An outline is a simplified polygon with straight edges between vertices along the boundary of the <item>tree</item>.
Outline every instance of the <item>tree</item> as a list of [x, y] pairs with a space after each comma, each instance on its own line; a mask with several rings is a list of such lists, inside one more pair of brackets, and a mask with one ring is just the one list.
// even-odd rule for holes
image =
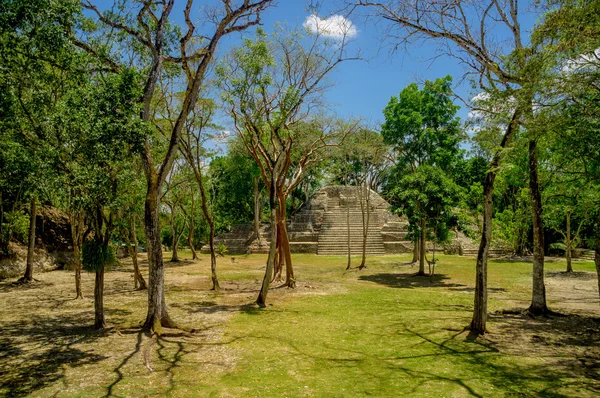
[[[200, 88], [204, 82], [209, 68], [214, 59], [218, 44], [223, 37], [235, 32], [240, 32], [259, 23], [261, 13], [271, 5], [271, 0], [242, 1], [224, 0], [221, 5], [206, 10], [206, 32], [196, 32], [196, 26], [190, 15], [194, 0], [188, 0], [183, 11], [183, 16], [187, 30], [180, 35], [179, 46], [174, 44], [178, 31], [172, 29], [172, 13], [175, 0], [159, 1], [148, 0], [128, 7], [124, 4], [117, 13], [103, 12], [88, 0], [82, 5], [94, 14], [99, 25], [122, 32], [121, 44], [126, 46], [135, 43], [134, 48], [142, 48], [140, 57], [136, 57], [146, 74], [140, 101], [142, 109], [140, 117], [144, 123], [150, 122], [153, 116], [153, 101], [155, 97], [155, 89], [166, 63], [180, 64], [185, 76], [182, 85], [185, 89], [181, 96], [181, 107], [167, 136], [169, 144], [166, 151], [159, 153], [153, 152], [149, 140], [145, 143], [141, 156], [147, 183], [147, 191], [145, 203], [145, 230], [148, 249], [149, 269], [148, 309], [143, 328], [161, 334], [162, 326], [169, 327], [177, 326], [169, 317], [164, 294], [164, 268], [160, 238], [159, 215], [159, 192], [177, 156], [179, 142], [186, 122], [197, 101]], [[112, 54], [94, 45], [95, 35], [88, 35], [82, 39], [74, 38], [74, 42], [84, 49], [95, 55], [110, 69], [115, 71], [124, 67], [115, 60], [121, 59], [120, 46], [115, 46]]]
[[[540, 122], [554, 137], [549, 146], [560, 171], [571, 178], [585, 178], [588, 188], [597, 192], [600, 181], [599, 130], [600, 110], [598, 98], [598, 83], [600, 76], [600, 67], [598, 45], [600, 38], [600, 3], [593, 1], [572, 2], [551, 0], [547, 2], [549, 9], [543, 21], [536, 28], [532, 34], [532, 43], [547, 57], [550, 67], [544, 77], [545, 90], [539, 101], [541, 105], [539, 115]], [[594, 199], [587, 211], [591, 214], [597, 213], [597, 228], [595, 246], [595, 260], [600, 290], [600, 203]]]
[[[236, 49], [226, 64], [221, 66], [218, 72], [222, 82], [227, 109], [234, 122], [236, 131], [247, 150], [259, 167], [262, 179], [269, 191], [271, 238], [265, 275], [257, 303], [263, 308], [276, 264], [276, 255], [286, 267], [286, 286], [295, 288], [295, 279], [286, 224], [286, 200], [290, 193], [300, 184], [308, 169], [316, 162], [321, 151], [337, 142], [342, 131], [314, 118], [312, 113], [315, 106], [321, 103], [323, 91], [327, 88], [325, 78], [339, 64], [346, 59], [345, 41], [333, 43], [322, 39], [320, 32], [307, 38], [296, 32], [286, 36], [276, 35], [270, 41], [264, 33], [259, 31], [256, 40], [246, 39], [243, 47]], [[295, 148], [301, 148], [296, 157], [292, 156]]]
[[[459, 119], [456, 115], [458, 108], [452, 103], [451, 76], [426, 82], [421, 90], [414, 82], [402, 90], [398, 97], [392, 97], [384, 111], [385, 121], [382, 127], [382, 135], [385, 142], [393, 146], [396, 153], [396, 175], [401, 178], [393, 183], [408, 189], [417, 189], [414, 193], [403, 199], [411, 199], [410, 226], [415, 245], [419, 247], [419, 268], [418, 275], [425, 275], [426, 228], [428, 212], [426, 202], [428, 198], [419, 190], [423, 188], [422, 184], [415, 183], [421, 167], [426, 166], [448, 170], [458, 158], [460, 141], [463, 135]], [[394, 196], [403, 195], [394, 187]], [[399, 206], [406, 206], [401, 200]]]
[[205, 187], [206, 183], [203, 170], [207, 161], [212, 155], [212, 151], [206, 149], [206, 142], [214, 137], [208, 130], [215, 127], [212, 120], [215, 109], [215, 105], [212, 100], [204, 99], [198, 102], [189, 119], [180, 142], [180, 150], [187, 163], [191, 169], [200, 190], [201, 202], [202, 211], [209, 227], [209, 236], [208, 240], [211, 259], [211, 270], [212, 290], [219, 291], [220, 287], [217, 275], [217, 267], [215, 241], [215, 219], [211, 201], [210, 194]]
[[[362, 251], [361, 262], [358, 268], [362, 269], [366, 267], [366, 250], [368, 238], [371, 210], [371, 203], [372, 191], [378, 191], [388, 167], [388, 146], [384, 144], [382, 136], [377, 132], [364, 127], [350, 133], [338, 147], [333, 149], [332, 163], [329, 167], [334, 174], [334, 180], [341, 181], [346, 185], [353, 184], [356, 189], [356, 194], [361, 209], [362, 223]], [[351, 268], [349, 206], [347, 206], [347, 238], [348, 258], [347, 269]]]
[[470, 329], [477, 334], [484, 334], [487, 317], [487, 259], [491, 240], [492, 204], [495, 177], [502, 158], [502, 150], [508, 146], [512, 137], [521, 125], [526, 125], [529, 138], [529, 167], [534, 241], [532, 301], [529, 310], [533, 313], [547, 313], [544, 279], [544, 245], [542, 207], [538, 173], [538, 140], [541, 133], [533, 123], [533, 99], [539, 92], [539, 77], [544, 64], [533, 48], [526, 48], [526, 41], [523, 36], [521, 15], [523, 11], [516, 0], [505, 1], [491, 0], [483, 2], [457, 1], [451, 4], [429, 1], [421, 2], [399, 1], [377, 1], [359, 0], [355, 4], [366, 7], [390, 23], [388, 32], [395, 45], [405, 44], [418, 39], [428, 39], [438, 42], [443, 52], [465, 65], [466, 77], [471, 77], [480, 90], [494, 98], [496, 102], [511, 99], [514, 104], [511, 115], [505, 125], [489, 166], [484, 186], [484, 211], [482, 235], [477, 260], [474, 314]]
[[[0, 6], [0, 50], [3, 55], [0, 61], [0, 112], [3, 142], [14, 141], [13, 145], [3, 146], [3, 158], [14, 166], [29, 162], [29, 171], [21, 176], [21, 180], [14, 179], [6, 180], [6, 184], [20, 184], [17, 196], [10, 198], [12, 189], [3, 188], [5, 195], [0, 201], [28, 199], [29, 209], [28, 249], [25, 274], [19, 281], [27, 283], [33, 280], [33, 262], [35, 243], [36, 210], [38, 198], [53, 176], [49, 171], [54, 160], [54, 151], [46, 139], [46, 129], [50, 128], [57, 109], [57, 99], [62, 91], [56, 76], [71, 65], [73, 57], [69, 52], [69, 45], [65, 31], [73, 26], [76, 7], [74, 2], [66, 0], [51, 2], [40, 0], [28, 0], [20, 2], [3, 2]], [[19, 163], [10, 158], [18, 152], [26, 157]], [[7, 239], [2, 250], [7, 251]], [[3, 211], [0, 222], [3, 226]], [[1, 233], [3, 244], [5, 236]], [[19, 170], [18, 166], [13, 172]]]

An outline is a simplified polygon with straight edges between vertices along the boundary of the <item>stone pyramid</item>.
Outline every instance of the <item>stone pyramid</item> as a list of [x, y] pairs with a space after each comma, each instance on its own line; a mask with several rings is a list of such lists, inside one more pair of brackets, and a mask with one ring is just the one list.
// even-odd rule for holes
[[[350, 248], [353, 255], [362, 254], [363, 220], [361, 208], [361, 198], [366, 205], [366, 194], [361, 195], [360, 188], [352, 186], [326, 186], [314, 194], [288, 221], [288, 229], [292, 253], [312, 253], [322, 255], [347, 255], [348, 235], [348, 224], [350, 228]], [[406, 230], [407, 222], [389, 211], [389, 204], [376, 192], [369, 190], [370, 217], [368, 231], [367, 254], [386, 254], [412, 252], [413, 243], [406, 240]], [[252, 240], [252, 224], [234, 225], [231, 231], [216, 238], [216, 244], [224, 243], [230, 254], [253, 253], [263, 253], [268, 250], [269, 224], [264, 224], [261, 229], [261, 240]], [[202, 251], [206, 252], [208, 248], [203, 246]]]

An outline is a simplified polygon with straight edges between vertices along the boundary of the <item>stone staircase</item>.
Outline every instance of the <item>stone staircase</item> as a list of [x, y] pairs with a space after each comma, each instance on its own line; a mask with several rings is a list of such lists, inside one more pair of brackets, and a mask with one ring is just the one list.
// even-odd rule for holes
[[[323, 215], [323, 220], [318, 238], [318, 255], [346, 255], [348, 250], [348, 233], [350, 237], [350, 251], [352, 255], [362, 254], [363, 236], [363, 216], [359, 200], [356, 194], [351, 193], [353, 188], [345, 190], [338, 195], [327, 197], [326, 210]], [[387, 221], [395, 217], [388, 212], [387, 206], [383, 206], [377, 199], [371, 197], [366, 253], [372, 255], [380, 255], [391, 252], [399, 252], [394, 249], [405, 249], [404, 245], [400, 243], [406, 234], [403, 223], [398, 219], [394, 221]]]

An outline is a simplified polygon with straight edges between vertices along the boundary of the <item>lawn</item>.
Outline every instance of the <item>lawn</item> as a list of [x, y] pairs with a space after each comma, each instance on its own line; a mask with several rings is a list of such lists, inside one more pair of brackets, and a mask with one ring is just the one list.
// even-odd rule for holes
[[146, 292], [134, 291], [129, 264], [107, 273], [105, 306], [108, 329], [99, 333], [88, 326], [93, 324], [93, 274], [84, 275], [84, 300], [74, 300], [73, 274], [63, 270], [36, 275], [38, 281], [30, 286], [17, 286], [7, 281], [0, 283], [0, 393], [9, 396], [128, 396], [303, 397], [404, 396], [460, 397], [465, 396], [598, 396], [600, 392], [600, 310], [594, 266], [591, 262], [575, 262], [576, 274], [564, 275], [564, 261], [548, 261], [546, 271], [548, 303], [557, 316], [534, 318], [519, 312], [529, 305], [531, 263], [506, 260], [490, 261], [489, 334], [474, 339], [465, 328], [471, 319], [474, 279], [474, 259], [455, 256], [441, 256], [434, 278], [417, 277], [406, 256], [370, 257], [367, 269], [344, 271], [346, 258], [294, 255], [299, 287], [293, 290], [274, 287], [268, 295], [269, 306], [262, 310], [253, 305], [263, 275], [265, 255], [223, 257], [219, 262], [222, 293], [209, 292], [209, 257], [166, 266], [167, 301], [171, 316], [188, 331], [166, 329], [161, 338], [140, 333], [139, 324], [145, 316]]

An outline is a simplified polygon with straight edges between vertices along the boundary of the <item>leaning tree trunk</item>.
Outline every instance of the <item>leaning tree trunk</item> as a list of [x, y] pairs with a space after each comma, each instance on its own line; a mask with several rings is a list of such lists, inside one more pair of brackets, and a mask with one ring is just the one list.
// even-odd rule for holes
[[533, 266], [532, 289], [532, 299], [529, 311], [535, 314], [544, 314], [548, 312], [546, 301], [544, 278], [544, 230], [542, 212], [542, 203], [541, 194], [539, 186], [538, 165], [538, 152], [536, 140], [529, 140], [529, 153], [530, 189], [532, 205], [533, 225]]
[[[278, 201], [275, 192], [275, 185], [277, 181], [277, 175], [274, 169], [269, 190], [270, 220], [270, 244], [265, 273], [259, 295], [256, 302], [259, 307], [264, 308], [266, 307], [266, 300], [271, 280], [273, 275], [274, 263], [277, 247], [277, 206]], [[277, 167], [277, 163], [274, 168], [275, 170]]]
[[35, 196], [31, 199], [30, 208], [29, 233], [28, 236], [28, 246], [26, 264], [26, 268], [25, 273], [22, 279], [23, 282], [29, 282], [33, 281], [33, 268], [34, 264], [36, 225], [36, 218], [37, 214], [36, 207], [36, 200]]
[[218, 291], [220, 290], [220, 286], [217, 274], [217, 265], [215, 247], [215, 232], [214, 219], [209, 208], [208, 199], [199, 167], [194, 167], [194, 174], [200, 189], [201, 199], [201, 207], [206, 220], [209, 225], [209, 247], [211, 259], [211, 274], [212, 286], [211, 290]]
[[597, 214], [597, 227], [595, 239], [595, 257], [594, 257], [597, 274], [598, 284], [598, 290], [600, 295], [600, 209]]
[[160, 334], [162, 330], [162, 326], [167, 327], [176, 327], [175, 323], [169, 318], [164, 295], [164, 265], [163, 261], [159, 223], [159, 206], [158, 194], [159, 188], [157, 175], [153, 175], [149, 180], [147, 193], [145, 203], [145, 231], [147, 240], [149, 268], [148, 283], [148, 310], [146, 319], [142, 328], [145, 330], [154, 332]]
[[[135, 229], [135, 222], [132, 216], [130, 222], [130, 228], [128, 232], [124, 230], [124, 239], [128, 249], [128, 252], [132, 260], [134, 271], [134, 290], [146, 290], [147, 286], [145, 281], [139, 270], [138, 257], [137, 259], [138, 247], [138, 243], [136, 234]], [[131, 244], [133, 241], [133, 247]]]
[[567, 264], [567, 268], [566, 272], [571, 273], [573, 272], [572, 261], [572, 250], [571, 227], [571, 213], [567, 211], [566, 223], [566, 227], [565, 244], [566, 242], [565, 255]]
[[515, 132], [520, 115], [520, 111], [517, 107], [506, 130], [500, 145], [500, 150], [496, 152], [490, 164], [484, 183], [483, 189], [484, 193], [483, 204], [483, 209], [482, 234], [477, 257], [476, 266], [476, 284], [475, 288], [473, 317], [470, 326], [471, 333], [480, 334], [484, 334], [486, 330], [487, 314], [487, 263], [492, 233], [492, 217], [494, 185], [502, 154], [502, 149], [506, 148]]

